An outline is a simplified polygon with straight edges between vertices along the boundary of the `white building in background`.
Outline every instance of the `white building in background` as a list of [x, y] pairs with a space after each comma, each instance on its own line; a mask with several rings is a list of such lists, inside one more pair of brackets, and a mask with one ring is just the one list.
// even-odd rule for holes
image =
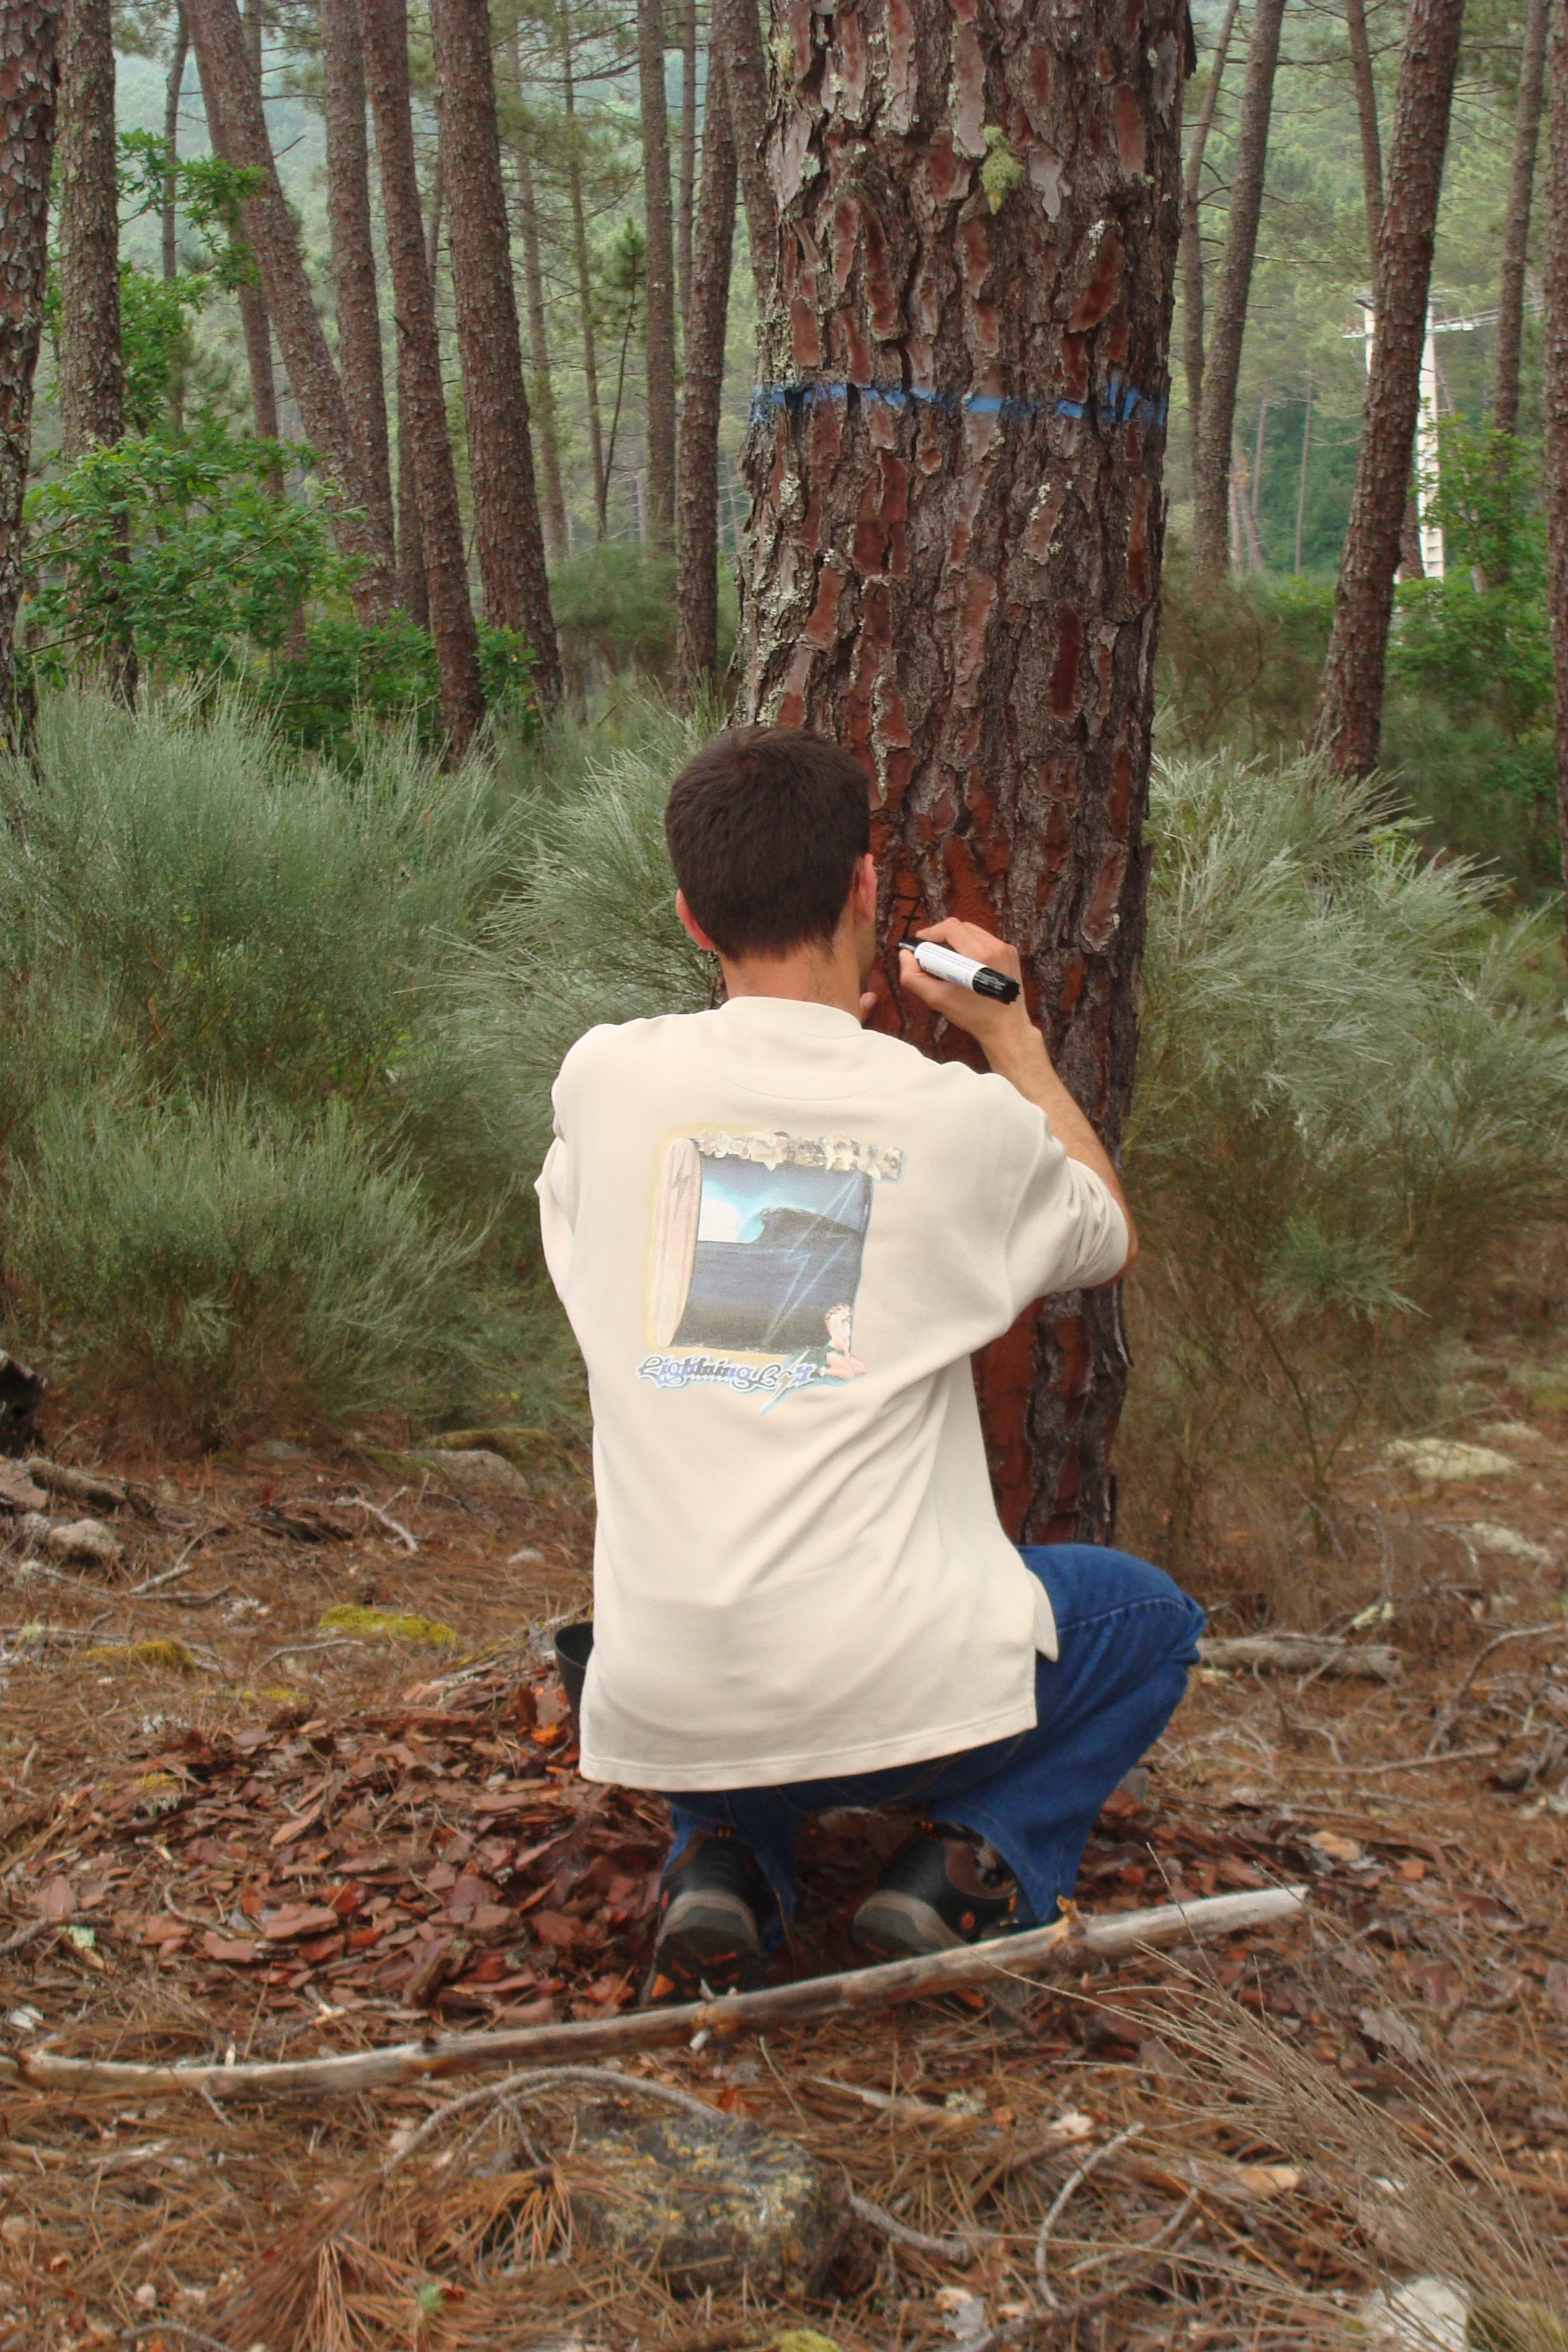
[[[1416, 500], [1423, 568], [1426, 577], [1440, 580], [1445, 576], [1444, 536], [1434, 514], [1439, 475], [1438, 411], [1436, 337], [1442, 332], [1473, 332], [1478, 322], [1474, 315], [1449, 309], [1445, 298], [1434, 289], [1429, 298], [1419, 382], [1419, 404], [1416, 434]], [[1371, 294], [1361, 294], [1353, 299], [1360, 325], [1346, 331], [1347, 339], [1363, 341], [1366, 370], [1370, 373], [1375, 320], [1375, 304]]]

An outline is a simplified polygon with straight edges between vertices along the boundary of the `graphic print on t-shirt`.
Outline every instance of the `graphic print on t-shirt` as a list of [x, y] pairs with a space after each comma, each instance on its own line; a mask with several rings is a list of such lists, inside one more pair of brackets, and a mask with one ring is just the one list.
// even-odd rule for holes
[[844, 1137], [798, 1139], [782, 1131], [736, 1134], [701, 1130], [674, 1137], [663, 1148], [656, 1189], [650, 1259], [649, 1335], [655, 1351], [639, 1365], [639, 1377], [673, 1389], [703, 1381], [765, 1395], [768, 1403], [812, 1383], [852, 1381], [867, 1369], [853, 1352], [853, 1317], [876, 1186], [902, 1179], [904, 1153]]

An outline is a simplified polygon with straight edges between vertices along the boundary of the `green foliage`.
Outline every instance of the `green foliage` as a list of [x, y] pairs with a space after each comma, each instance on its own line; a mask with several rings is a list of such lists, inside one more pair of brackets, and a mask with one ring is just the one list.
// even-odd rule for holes
[[[421, 749], [437, 751], [444, 739], [437, 661], [432, 635], [403, 614], [368, 626], [347, 617], [326, 616], [310, 623], [301, 649], [253, 681], [256, 696], [279, 732], [291, 742], [352, 765], [358, 759], [366, 719], [411, 728]], [[487, 707], [491, 713], [527, 733], [535, 722], [528, 679], [532, 658], [524, 640], [509, 631], [487, 626], [479, 631], [480, 668]]]
[[[226, 291], [257, 281], [257, 265], [240, 229], [240, 208], [244, 199], [264, 188], [266, 174], [259, 167], [233, 165], [214, 153], [204, 157], [176, 159], [172, 172], [175, 205], [196, 237], [204, 276]], [[120, 201], [125, 221], [163, 210], [170, 174], [167, 152], [162, 135], [147, 129], [120, 132], [118, 139]]]
[[[606, 678], [635, 672], [644, 679], [668, 686], [674, 680], [675, 570], [674, 558], [602, 542], [556, 563], [551, 573], [552, 606], [562, 637], [566, 665], [582, 685], [595, 671]], [[738, 623], [734, 580], [721, 564], [719, 604], [719, 662], [721, 674], [731, 658]]]
[[36, 759], [0, 767], [0, 1255], [11, 1308], [34, 1344], [55, 1323], [85, 1378], [153, 1389], [169, 1418], [207, 1439], [283, 1408], [336, 1412], [372, 1405], [508, 1420], [558, 1409], [570, 1386], [563, 1339], [533, 1304], [532, 1226], [516, 1138], [531, 1128], [533, 1102], [500, 1055], [483, 1066], [488, 1092], [451, 1133], [440, 1042], [467, 1012], [472, 960], [519, 872], [524, 835], [479, 761], [448, 777], [401, 739], [368, 729], [357, 773], [292, 761], [228, 699], [202, 721], [170, 705], [137, 718], [87, 697], [44, 699]]
[[56, 479], [38, 484], [28, 494], [30, 593], [23, 614], [23, 644], [36, 675], [58, 686], [109, 654], [128, 625], [144, 668], [213, 679], [239, 673], [255, 649], [279, 646], [305, 597], [343, 587], [347, 574], [331, 547], [325, 514], [312, 498], [275, 498], [270, 480], [285, 465], [310, 466], [309, 453], [294, 446], [231, 438], [210, 418], [183, 436], [142, 435], [87, 454]]
[[1199, 596], [1194, 590], [1186, 549], [1173, 541], [1166, 548], [1162, 583], [1162, 617], [1158, 647], [1159, 724], [1162, 741], [1173, 751], [1206, 753], [1224, 746], [1247, 754], [1299, 748], [1309, 733], [1331, 621], [1331, 591], [1307, 585], [1280, 591], [1257, 580], [1224, 579]]
[[165, 1415], [211, 1441], [239, 1423], [284, 1407], [334, 1413], [391, 1404], [429, 1412], [466, 1395], [492, 1392], [499, 1378], [496, 1327], [484, 1334], [470, 1278], [477, 1243], [438, 1227], [405, 1166], [380, 1164], [339, 1103], [308, 1124], [281, 1108], [221, 1097], [168, 1105], [107, 1095], [85, 1100], [53, 1097], [39, 1115], [30, 1164], [13, 1195], [6, 1221], [7, 1265], [46, 1317], [65, 1318], [104, 1377], [151, 1392]]
[[1161, 1462], [1173, 1558], [1179, 1557], [1218, 1457], [1236, 1462], [1253, 1441], [1289, 1447], [1321, 1509], [1339, 1453], [1373, 1403], [1397, 1404], [1403, 1383], [1500, 1245], [1568, 1208], [1568, 1043], [1561, 1024], [1520, 1007], [1513, 970], [1540, 927], [1496, 921], [1493, 887], [1460, 861], [1425, 862], [1409, 824], [1392, 818], [1386, 797], [1343, 784], [1309, 761], [1272, 765], [1221, 760], [1162, 764], [1154, 778], [1150, 833], [1153, 853], [1139, 1070], [1125, 1161], [1145, 1245], [1132, 1299], [1146, 1331], [1131, 1444]]

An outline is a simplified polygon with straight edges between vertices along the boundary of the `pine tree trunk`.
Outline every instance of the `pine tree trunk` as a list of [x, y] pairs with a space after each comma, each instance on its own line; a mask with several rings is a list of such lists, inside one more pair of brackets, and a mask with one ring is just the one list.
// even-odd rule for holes
[[1205, 362], [1200, 428], [1193, 462], [1194, 577], [1200, 584], [1216, 580], [1226, 568], [1227, 489], [1238, 378], [1264, 184], [1273, 89], [1278, 62], [1284, 0], [1258, 0], [1240, 111], [1226, 241], [1215, 285], [1213, 333]]
[[424, 569], [421, 530], [410, 418], [400, 340], [397, 362], [397, 521], [398, 596], [402, 609], [423, 628], [430, 627], [429, 601]]
[[363, 562], [353, 593], [356, 608], [367, 622], [383, 618], [392, 605], [395, 582], [368, 524], [369, 490], [347, 410], [305, 274], [294, 226], [281, 190], [235, 0], [189, 0], [189, 17], [204, 79], [215, 95], [228, 161], [262, 172], [262, 188], [242, 204], [244, 229], [259, 268], [268, 310], [276, 324], [292, 392], [331, 494], [334, 537], [342, 552]]
[[768, 170], [766, 150], [770, 119], [770, 101], [757, 0], [711, 0], [710, 53], [722, 57], [740, 183], [747, 218], [749, 249], [760, 308], [769, 299], [777, 266], [778, 222], [777, 203]]
[[181, 100], [189, 45], [186, 21], [183, 3], [177, 8], [165, 97], [164, 129], [165, 175], [162, 215], [162, 275], [165, 281], [172, 280], [178, 273], [176, 193], [175, 169], [178, 162], [178, 137]]
[[683, 350], [689, 333], [697, 160], [698, 89], [698, 23], [697, 0], [682, 0], [682, 58], [680, 152], [677, 232], [677, 265]]
[[1380, 136], [1376, 95], [1363, 0], [1345, 0], [1345, 13], [1359, 126], [1364, 210], [1367, 223], [1369, 259], [1374, 281], [1372, 289], [1375, 300], [1378, 291], [1375, 281], [1381, 248], [1384, 204]]
[[1184, 320], [1183, 355], [1187, 391], [1189, 434], [1189, 483], [1200, 430], [1205, 359], [1204, 270], [1200, 226], [1202, 167], [1240, 0], [1229, 0], [1215, 49], [1210, 73], [1192, 131], [1184, 174], [1180, 257]]
[[34, 382], [44, 317], [47, 277], [47, 223], [56, 120], [58, 52], [62, 34], [60, 0], [5, 0], [4, 70], [0, 72], [0, 741], [25, 742], [30, 731], [31, 694], [17, 690], [15, 674], [15, 626], [22, 592], [25, 536], [22, 514], [30, 458]]
[[419, 550], [440, 680], [442, 714], [453, 757], [461, 757], [484, 713], [477, 631], [469, 599], [463, 533], [442, 383], [433, 284], [419, 201], [409, 93], [406, 0], [357, 0], [363, 68], [374, 121], [379, 172], [399, 351], [400, 410], [406, 422], [419, 516]]
[[1379, 305], [1352, 505], [1341, 559], [1330, 647], [1321, 689], [1313, 740], [1343, 774], [1367, 775], [1377, 764], [1387, 635], [1413, 454], [1436, 222], [1463, 16], [1463, 0], [1411, 0], [1396, 100], [1377, 274]]
[[[251, 383], [254, 428], [258, 438], [278, 439], [279, 429], [271, 327], [261, 283], [254, 278], [239, 287], [238, 299]], [[262, 59], [261, 22], [258, 0], [245, 0], [243, 20], [246, 51], [258, 98], [260, 103]], [[268, 477], [272, 495], [279, 499], [285, 491], [280, 472]]]
[[433, 58], [478, 553], [489, 620], [524, 636], [532, 651], [531, 686], [542, 706], [553, 709], [561, 696], [560, 660], [549, 595], [543, 540], [537, 499], [500, 156], [487, 0], [432, 0]]
[[525, 292], [530, 331], [530, 356], [533, 378], [532, 410], [538, 437], [544, 492], [542, 517], [548, 553], [559, 559], [566, 551], [565, 506], [557, 438], [558, 427], [549, 345], [540, 229], [530, 150], [531, 129], [522, 107], [522, 75], [519, 29], [514, 22], [511, 38], [510, 60], [514, 101], [513, 157], [518, 184], [520, 224], [523, 247]]
[[[62, 34], [56, 172], [58, 215], [57, 245], [60, 305], [58, 382], [61, 425], [61, 459], [68, 465], [123, 437], [125, 386], [121, 319], [114, 46], [110, 0], [66, 0]], [[110, 614], [95, 618], [108, 649], [109, 688], [118, 700], [134, 706], [138, 661], [129, 625]], [[120, 550], [129, 551], [126, 534], [121, 531]]]
[[318, 20], [321, 48], [327, 166], [327, 205], [343, 398], [369, 488], [369, 521], [389, 572], [395, 569], [388, 429], [375, 261], [373, 241], [363, 73], [354, 0], [320, 0]]
[[[781, 211], [781, 270], [763, 314], [748, 468], [753, 499], [742, 628], [747, 715], [819, 730], [851, 748], [866, 766], [883, 878], [883, 975], [893, 982], [891, 940], [939, 910], [988, 922], [1016, 942], [1058, 1070], [1115, 1150], [1131, 1087], [1147, 866], [1143, 845], [1163, 525], [1169, 343], [1181, 193], [1180, 91], [1186, 22], [1180, 0], [1132, 14], [1112, 0], [1087, 0], [1070, 17], [937, 0], [865, 0], [828, 16], [796, 9], [776, 86], [770, 154]], [[986, 1355], [980, 1386], [1004, 1519], [1018, 1537], [1108, 1538], [1115, 1515], [1109, 1449], [1124, 1393], [1127, 1358], [1116, 1290], [1041, 1301]], [[925, 1024], [894, 986], [879, 1016], [942, 1055], [973, 1055], [967, 1040]]]
[[573, 39], [570, 17], [571, 0], [558, 0], [563, 106], [567, 126], [566, 152], [568, 191], [573, 226], [574, 257], [577, 279], [584, 373], [597, 534], [601, 540], [605, 536], [607, 489], [593, 313], [593, 293], [586, 231], [581, 155], [575, 110]]
[[124, 373], [121, 330], [114, 57], [110, 0], [66, 0], [60, 49], [60, 85], [56, 167], [58, 212], [57, 243], [60, 291], [58, 387], [62, 461], [68, 465], [89, 450], [115, 444], [124, 432]]
[[1309, 473], [1313, 391], [1313, 379], [1310, 369], [1308, 373], [1295, 527], [1293, 576], [1300, 577], [1302, 570], [1302, 553], [1304, 521]]
[[658, 547], [669, 548], [674, 539], [675, 425], [675, 341], [673, 237], [668, 124], [664, 74], [663, 0], [637, 0], [641, 143], [647, 238], [647, 294], [645, 336], [647, 402], [647, 498], [651, 537]]
[[1512, 436], [1517, 430], [1527, 249], [1542, 102], [1548, 14], [1547, 0], [1527, 0], [1510, 186], [1503, 237], [1492, 392], [1492, 424], [1498, 431]]
[[686, 378], [680, 441], [678, 515], [676, 667], [679, 688], [687, 700], [718, 683], [719, 433], [737, 192], [737, 163], [721, 58], [710, 47], [705, 105], [701, 182], [686, 338]]
[[1543, 352], [1545, 446], [1542, 473], [1547, 545], [1547, 593], [1553, 670], [1554, 759], [1563, 872], [1568, 887], [1568, 16], [1560, 5], [1552, 11], [1550, 36], [1550, 94], [1547, 135], [1548, 209]]

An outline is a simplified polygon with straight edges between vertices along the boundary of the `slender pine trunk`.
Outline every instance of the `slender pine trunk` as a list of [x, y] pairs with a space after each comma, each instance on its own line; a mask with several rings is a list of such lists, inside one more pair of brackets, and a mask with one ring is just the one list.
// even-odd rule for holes
[[532, 653], [531, 687], [542, 707], [553, 709], [561, 697], [561, 672], [536, 489], [500, 153], [489, 12], [485, 0], [431, 0], [433, 54], [477, 547], [489, 620], [524, 637]]
[[1308, 482], [1313, 392], [1312, 373], [1308, 370], [1306, 402], [1303, 427], [1294, 543], [1293, 576], [1300, 577], [1302, 570], [1302, 549], [1305, 509]]
[[566, 152], [568, 191], [573, 226], [574, 256], [577, 278], [585, 402], [588, 418], [597, 537], [602, 541], [606, 535], [607, 476], [605, 460], [593, 310], [593, 292], [586, 230], [581, 152], [575, 106], [573, 34], [570, 16], [571, 0], [558, 0], [563, 112], [567, 126]]
[[718, 685], [719, 430], [737, 192], [737, 163], [721, 58], [710, 48], [704, 114], [701, 179], [686, 342], [686, 379], [680, 442], [678, 512], [676, 667], [679, 689], [686, 699]]
[[166, 282], [178, 275], [176, 182], [180, 110], [190, 41], [183, 2], [177, 8], [165, 93], [164, 125], [165, 170], [162, 215], [162, 276]]
[[60, 0], [7, 0], [5, 15], [5, 69], [0, 74], [0, 741], [25, 746], [31, 733], [32, 698], [30, 688], [17, 689], [15, 668], [16, 622], [23, 587], [25, 531], [22, 516], [30, 458], [34, 383], [44, 319], [47, 278], [47, 224], [57, 115], [57, 64], [62, 29]]
[[1386, 647], [1402, 520], [1408, 497], [1436, 215], [1463, 18], [1463, 0], [1411, 0], [1390, 151], [1377, 278], [1378, 311], [1352, 499], [1341, 560], [1330, 647], [1321, 689], [1313, 740], [1342, 773], [1365, 776], [1377, 763]]
[[682, 0], [682, 58], [679, 167], [677, 224], [677, 268], [683, 351], [689, 332], [693, 258], [694, 209], [697, 169], [698, 83], [699, 44], [697, 0]]
[[540, 228], [531, 152], [531, 126], [523, 106], [520, 32], [514, 22], [510, 52], [512, 104], [513, 159], [517, 180], [532, 378], [531, 410], [538, 444], [543, 484], [542, 517], [547, 550], [557, 558], [566, 551], [565, 505], [558, 445], [558, 425], [550, 354]]
[[1189, 485], [1200, 431], [1205, 357], [1204, 272], [1200, 222], [1202, 167], [1240, 0], [1228, 0], [1207, 80], [1194, 125], [1184, 172], [1182, 226], [1179, 253], [1184, 311], [1183, 359], [1187, 388], [1189, 432]]
[[663, 0], [637, 0], [639, 90], [647, 247], [646, 358], [647, 482], [650, 535], [657, 547], [668, 548], [674, 540], [675, 439], [675, 296], [668, 116], [665, 92]]
[[406, 0], [358, 0], [357, 10], [364, 71], [374, 116], [399, 354], [401, 417], [406, 420], [411, 474], [417, 497], [421, 563], [440, 680], [442, 715], [453, 757], [460, 757], [484, 714], [477, 632], [468, 593], [463, 534], [442, 383], [433, 286], [419, 200], [408, 82]]
[[740, 184], [746, 214], [750, 257], [757, 289], [759, 308], [770, 298], [777, 266], [778, 205], [766, 162], [771, 105], [757, 0], [711, 0], [710, 52], [722, 58]]
[[1258, 0], [1241, 105], [1226, 241], [1216, 281], [1212, 340], [1205, 363], [1200, 429], [1193, 463], [1194, 578], [1202, 584], [1214, 583], [1226, 568], [1226, 509], [1238, 379], [1265, 176], [1270, 116], [1285, 0]]
[[327, 171], [327, 205], [341, 373], [349, 418], [369, 487], [371, 527], [389, 572], [395, 570], [388, 429], [375, 260], [373, 241], [363, 58], [353, 0], [320, 0], [318, 16], [323, 69]]
[[[67, 0], [64, 15], [56, 173], [58, 202], [58, 265], [60, 290], [58, 382], [62, 458], [67, 465], [121, 440], [125, 430], [125, 381], [121, 318], [114, 50], [111, 0]], [[135, 705], [138, 668], [133, 635], [122, 610], [89, 616], [105, 651], [110, 692], [127, 706]], [[129, 556], [128, 532], [122, 525], [116, 534], [121, 562]]]
[[1526, 265], [1533, 182], [1542, 107], [1548, 15], [1547, 0], [1527, 0], [1510, 186], [1503, 238], [1490, 419], [1496, 430], [1512, 436], [1517, 430]]
[[1369, 260], [1374, 281], [1372, 289], [1375, 300], [1378, 293], [1375, 279], [1382, 240], [1384, 204], [1380, 133], [1376, 95], [1363, 0], [1345, 0], [1345, 14], [1359, 127], [1363, 200], [1367, 226]]
[[1550, 94], [1547, 134], [1548, 209], [1543, 352], [1545, 446], [1542, 483], [1546, 513], [1547, 584], [1553, 673], [1554, 760], [1563, 872], [1568, 887], [1568, 14], [1560, 5], [1552, 11], [1550, 36]]

